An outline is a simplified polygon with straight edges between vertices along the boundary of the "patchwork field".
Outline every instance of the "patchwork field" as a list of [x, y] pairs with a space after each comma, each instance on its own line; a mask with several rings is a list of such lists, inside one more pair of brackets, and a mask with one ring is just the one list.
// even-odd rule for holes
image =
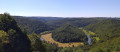
[[67, 43], [61, 43], [56, 41], [51, 37], [52, 33], [47, 34], [43, 35], [40, 37], [42, 38], [49, 43], [53, 43], [58, 44], [58, 47], [72, 47], [74, 45], [76, 47], [80, 45], [84, 45], [84, 43], [80, 42]]

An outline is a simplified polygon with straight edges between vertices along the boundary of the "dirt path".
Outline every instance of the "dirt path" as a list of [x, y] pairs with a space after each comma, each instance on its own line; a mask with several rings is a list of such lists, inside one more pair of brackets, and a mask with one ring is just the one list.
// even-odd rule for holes
[[53, 34], [50, 33], [48, 34], [42, 35], [41, 38], [42, 38], [46, 41], [50, 43], [53, 43], [58, 44], [58, 47], [72, 47], [74, 44], [75, 47], [81, 45], [85, 45], [81, 42], [77, 42], [69, 43], [61, 43], [54, 40], [53, 39], [51, 36]]

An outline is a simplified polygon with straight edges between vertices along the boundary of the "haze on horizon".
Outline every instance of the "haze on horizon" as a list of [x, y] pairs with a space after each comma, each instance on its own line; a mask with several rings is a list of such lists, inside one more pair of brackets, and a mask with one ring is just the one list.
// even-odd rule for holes
[[120, 17], [120, 0], [1, 0], [0, 3], [0, 13], [8, 12], [9, 13], [12, 15], [27, 16], [46, 16], [61, 17]]

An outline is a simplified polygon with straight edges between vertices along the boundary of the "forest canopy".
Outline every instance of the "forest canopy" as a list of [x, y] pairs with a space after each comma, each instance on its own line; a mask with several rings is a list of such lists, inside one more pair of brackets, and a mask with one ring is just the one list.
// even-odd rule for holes
[[83, 42], [87, 41], [87, 37], [84, 33], [83, 31], [72, 25], [68, 24], [65, 25], [57, 29], [52, 32], [52, 38], [57, 41], [60, 42], [66, 43], [71, 42]]

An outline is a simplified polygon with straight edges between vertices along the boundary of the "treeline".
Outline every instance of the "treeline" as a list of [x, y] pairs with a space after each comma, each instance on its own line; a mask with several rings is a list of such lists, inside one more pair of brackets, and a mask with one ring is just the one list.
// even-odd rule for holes
[[64, 43], [75, 42], [86, 42], [87, 40], [87, 36], [85, 35], [83, 31], [72, 25], [68, 24], [65, 25], [57, 29], [52, 32], [52, 38], [57, 41], [60, 42]]

